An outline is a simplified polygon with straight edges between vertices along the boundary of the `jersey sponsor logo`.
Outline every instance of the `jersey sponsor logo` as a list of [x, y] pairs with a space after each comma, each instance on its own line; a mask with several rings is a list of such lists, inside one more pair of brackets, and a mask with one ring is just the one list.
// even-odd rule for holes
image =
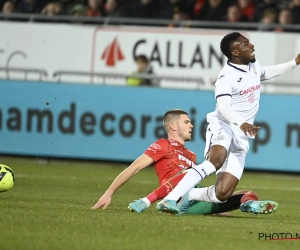
[[178, 146], [178, 143], [172, 142], [174, 143], [171, 143], [172, 146]]
[[252, 92], [248, 98], [248, 101], [251, 103], [253, 103], [255, 100], [256, 99], [254, 94]]
[[247, 93], [253, 92], [261, 87], [259, 86], [261, 85], [255, 85], [257, 86], [252, 86], [245, 90], [241, 90], [240, 93], [240, 95], [249, 94]]
[[193, 167], [197, 165], [192, 161], [185, 157], [179, 154], [178, 155], [178, 159], [185, 162], [186, 164]]
[[183, 152], [179, 150], [175, 150], [176, 153], [180, 153], [183, 154]]
[[159, 149], [161, 149], [161, 146], [160, 145], [156, 143], [153, 143], [149, 146], [151, 147], [158, 150]]

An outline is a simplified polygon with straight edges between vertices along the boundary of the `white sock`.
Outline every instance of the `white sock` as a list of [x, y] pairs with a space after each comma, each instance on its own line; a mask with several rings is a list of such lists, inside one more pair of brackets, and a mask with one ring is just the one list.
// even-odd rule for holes
[[165, 200], [174, 200], [176, 201], [185, 194], [196, 185], [205, 178], [215, 172], [216, 170], [214, 166], [211, 162], [207, 161], [204, 161], [203, 163], [191, 168], [188, 172], [178, 184], [164, 199]]
[[188, 194], [188, 198], [191, 200], [203, 201], [213, 203], [222, 203], [226, 201], [220, 201], [216, 196], [215, 185], [212, 186], [204, 188], [194, 188], [190, 190]]
[[147, 208], [149, 208], [151, 206], [151, 202], [149, 201], [147, 197], [143, 197], [145, 198], [142, 198], [142, 202], [143, 201], [147, 204]]

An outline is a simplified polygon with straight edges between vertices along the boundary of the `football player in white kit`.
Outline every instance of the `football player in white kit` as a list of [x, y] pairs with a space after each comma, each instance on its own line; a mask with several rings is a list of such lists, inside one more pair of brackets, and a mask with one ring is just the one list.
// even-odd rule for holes
[[[222, 40], [220, 45], [222, 53], [229, 59], [221, 71], [216, 81], [215, 96], [217, 103], [215, 111], [207, 115], [208, 126], [206, 135], [205, 160], [204, 162], [192, 168], [172, 191], [162, 201], [157, 204], [157, 209], [164, 212], [182, 214], [189, 207], [190, 203], [194, 200], [219, 203], [226, 201], [233, 193], [242, 175], [244, 168], [246, 155], [249, 148], [248, 138], [253, 138], [257, 135], [260, 128], [253, 125], [255, 117], [259, 109], [260, 91], [260, 82], [275, 77], [296, 67], [300, 62], [300, 54], [294, 59], [288, 62], [272, 66], [262, 67], [255, 57], [254, 45], [249, 42], [249, 40], [238, 32], [234, 32], [226, 35]], [[277, 202], [266, 200], [268, 201], [248, 201], [241, 205], [241, 210], [245, 212], [264, 213], [270, 213], [276, 210], [278, 206]], [[192, 188], [206, 177], [215, 172], [217, 173], [216, 185], [200, 189]], [[175, 203], [182, 197], [178, 204]]]

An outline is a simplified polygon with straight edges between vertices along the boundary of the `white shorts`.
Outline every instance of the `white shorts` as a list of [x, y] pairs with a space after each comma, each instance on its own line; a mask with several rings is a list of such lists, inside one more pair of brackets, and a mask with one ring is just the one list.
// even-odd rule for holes
[[221, 145], [227, 149], [227, 157], [223, 165], [216, 173], [217, 174], [221, 172], [227, 172], [233, 175], [240, 180], [244, 169], [246, 155], [249, 149], [249, 143], [248, 138], [241, 129], [237, 126], [233, 124], [228, 124], [222, 121], [216, 121], [209, 123], [206, 133], [206, 146], [204, 152], [204, 156], [205, 158], [209, 150], [213, 145]]

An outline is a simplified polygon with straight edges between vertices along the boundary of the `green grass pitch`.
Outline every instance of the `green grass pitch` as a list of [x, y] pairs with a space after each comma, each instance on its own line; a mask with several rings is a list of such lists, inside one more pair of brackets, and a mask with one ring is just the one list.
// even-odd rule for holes
[[[230, 217], [191, 215], [173, 216], [157, 212], [154, 206], [140, 214], [130, 212], [127, 208], [128, 204], [135, 199], [142, 197], [157, 187], [158, 183], [154, 169], [151, 167], [142, 171], [115, 193], [111, 205], [105, 210], [91, 210], [92, 205], [96, 202], [113, 180], [127, 165], [91, 162], [80, 162], [57, 160], [49, 162], [25, 158], [0, 157], [0, 163], [10, 166], [15, 171], [16, 181], [14, 187], [8, 192], [0, 193], [0, 209], [1, 213], [0, 226], [0, 250], [45, 250], [49, 249], [58, 250], [95, 250], [99, 249], [110, 250], [156, 249], [160, 250], [193, 249], [209, 250], [214, 249], [244, 250], [251, 249], [300, 249], [300, 240], [270, 241], [258, 240], [258, 233], [291, 233], [300, 235], [300, 194], [300, 175], [252, 173], [246, 172], [239, 185], [238, 189], [250, 188], [258, 192], [261, 199], [273, 199], [279, 203], [279, 210], [273, 214], [265, 215], [254, 215], [237, 211], [232, 212]], [[203, 183], [208, 185], [213, 183], [215, 177], [211, 176]]]

